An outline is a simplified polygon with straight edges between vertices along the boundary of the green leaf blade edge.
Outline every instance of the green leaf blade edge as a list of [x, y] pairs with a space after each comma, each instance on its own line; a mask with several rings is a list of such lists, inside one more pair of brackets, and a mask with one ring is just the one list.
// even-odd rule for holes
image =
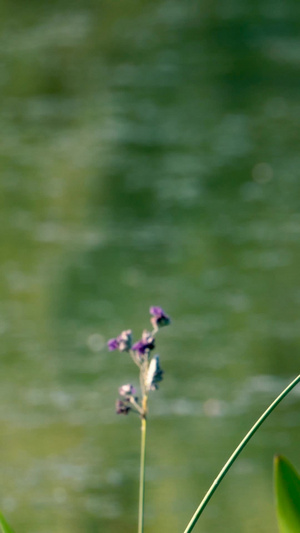
[[300, 533], [300, 478], [296, 470], [290, 462], [285, 458], [281, 456], [275, 456], [274, 461], [274, 467], [275, 489], [277, 509], [277, 515], [280, 533]]
[[0, 528], [2, 533], [14, 533], [13, 529], [11, 528], [5, 519], [2, 513], [0, 511]]

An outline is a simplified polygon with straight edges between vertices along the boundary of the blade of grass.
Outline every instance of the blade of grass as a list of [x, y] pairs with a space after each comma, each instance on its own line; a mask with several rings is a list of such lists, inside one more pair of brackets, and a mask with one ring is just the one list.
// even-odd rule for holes
[[239, 455], [246, 445], [262, 424], [271, 413], [284, 398], [300, 381], [300, 375], [298, 375], [280, 394], [256, 422], [237, 447], [233, 453], [225, 464], [207, 492], [183, 533], [190, 533], [193, 529], [206, 506], [219, 485]]

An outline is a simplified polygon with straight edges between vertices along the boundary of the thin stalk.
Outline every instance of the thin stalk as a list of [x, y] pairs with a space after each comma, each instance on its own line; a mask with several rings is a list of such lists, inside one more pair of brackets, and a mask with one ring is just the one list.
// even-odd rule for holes
[[138, 404], [134, 397], [131, 396], [130, 398], [130, 402], [134, 408], [136, 412], [140, 414], [142, 417], [143, 415], [143, 411], [142, 407]]
[[143, 401], [143, 413], [141, 419], [141, 442], [140, 465], [140, 471], [139, 494], [139, 499], [138, 522], [138, 533], [143, 533], [144, 529], [144, 506], [145, 484], [145, 462], [146, 440], [146, 422], [147, 400], [147, 396], [144, 396]]
[[221, 482], [243, 449], [265, 420], [283, 399], [300, 381], [300, 375], [297, 376], [281, 393], [256, 422], [237, 447], [224, 466], [214, 481], [204, 497], [189, 523], [183, 533], [190, 533], [193, 529], [200, 516], [214, 493]]

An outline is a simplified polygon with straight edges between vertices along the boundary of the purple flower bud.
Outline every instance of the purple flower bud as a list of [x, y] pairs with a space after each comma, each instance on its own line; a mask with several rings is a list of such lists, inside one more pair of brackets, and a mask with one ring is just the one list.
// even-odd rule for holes
[[146, 330], [144, 330], [142, 336], [142, 340], [147, 347], [147, 348], [151, 350], [152, 349], [155, 347], [155, 339], [151, 333], [150, 333]]
[[136, 389], [130, 384], [124, 384], [126, 385], [122, 385], [119, 389], [119, 392], [120, 396], [128, 397], [133, 396], [136, 394]]
[[163, 371], [160, 366], [159, 361], [159, 356], [155, 355], [152, 359], [150, 363], [146, 378], [146, 388], [148, 391], [152, 390], [156, 390], [158, 387], [157, 383], [159, 383], [163, 378]]
[[132, 348], [135, 352], [136, 351], [141, 355], [143, 355], [145, 352], [146, 348], [142, 340], [141, 340], [137, 342], [132, 346]]
[[151, 322], [155, 330], [157, 330], [162, 327], [170, 324], [171, 321], [169, 316], [165, 313], [161, 307], [157, 306], [151, 306], [150, 309], [150, 314], [152, 315]]
[[112, 351], [118, 349], [119, 345], [119, 343], [117, 339], [118, 338], [113, 338], [115, 339], [110, 339], [107, 343], [107, 345], [110, 351]]
[[116, 405], [116, 414], [122, 414], [127, 415], [131, 409], [131, 407], [125, 402], [121, 400], [117, 400]]
[[121, 352], [129, 351], [131, 349], [132, 341], [132, 331], [130, 330], [124, 330], [117, 338], [111, 339], [109, 340], [107, 344], [110, 351], [116, 350], [117, 349]]
[[132, 347], [133, 350], [136, 351], [141, 355], [143, 355], [146, 351], [147, 350], [151, 350], [154, 348], [155, 344], [155, 340], [153, 336], [146, 330], [145, 329], [142, 335], [142, 339], [135, 343]]
[[130, 330], [125, 330], [120, 334], [118, 338], [119, 344], [119, 349], [122, 353], [124, 351], [128, 351], [131, 349], [132, 341], [132, 331]]

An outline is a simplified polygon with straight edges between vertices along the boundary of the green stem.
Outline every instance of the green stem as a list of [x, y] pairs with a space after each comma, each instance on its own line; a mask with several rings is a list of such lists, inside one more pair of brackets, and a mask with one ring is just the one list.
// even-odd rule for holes
[[138, 524], [138, 533], [143, 533], [144, 529], [144, 505], [145, 483], [145, 461], [146, 439], [146, 418], [147, 402], [147, 398], [145, 395], [143, 402], [143, 409], [144, 413], [141, 420], [141, 444], [140, 467], [140, 473], [139, 496], [139, 503]]
[[214, 493], [221, 482], [243, 449], [265, 420], [283, 399], [300, 381], [300, 375], [297, 376], [281, 393], [256, 422], [237, 447], [224, 466], [216, 478], [208, 491], [204, 497], [189, 523], [183, 533], [190, 533], [193, 529], [200, 516]]

